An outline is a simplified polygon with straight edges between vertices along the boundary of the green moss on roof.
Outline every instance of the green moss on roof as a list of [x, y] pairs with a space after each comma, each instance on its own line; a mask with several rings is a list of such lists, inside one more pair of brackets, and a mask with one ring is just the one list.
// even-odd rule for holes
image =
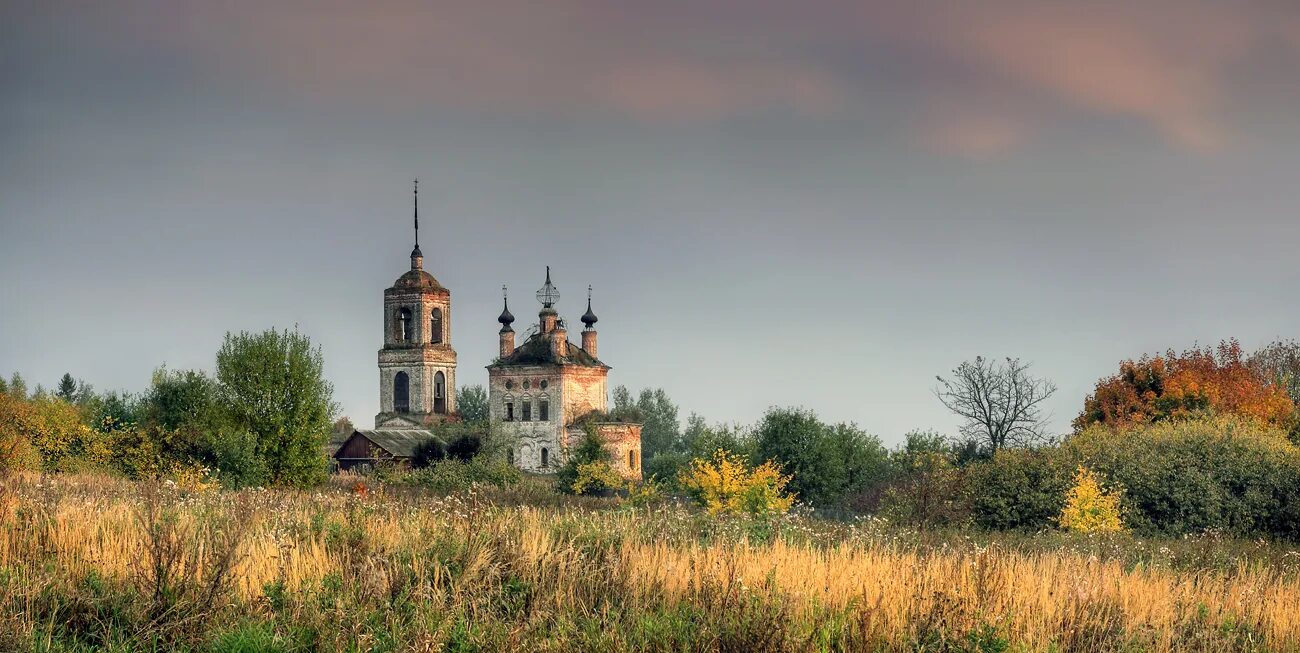
[[571, 341], [568, 345], [568, 356], [558, 356], [553, 352], [549, 338], [546, 334], [536, 333], [531, 336], [510, 355], [493, 362], [489, 367], [503, 367], [519, 365], [573, 365], [591, 367], [609, 367]]

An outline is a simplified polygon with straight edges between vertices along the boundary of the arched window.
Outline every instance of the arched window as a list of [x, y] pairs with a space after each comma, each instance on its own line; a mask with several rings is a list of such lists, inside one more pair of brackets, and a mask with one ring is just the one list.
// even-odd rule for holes
[[437, 344], [443, 342], [443, 318], [441, 308], [432, 308], [430, 324], [430, 342]]
[[407, 372], [401, 371], [395, 375], [393, 382], [393, 404], [395, 412], [404, 413], [409, 412], [410, 407], [409, 400], [409, 378]]
[[629, 450], [628, 455], [628, 465], [629, 469], [634, 470], [636, 469], [636, 450]]
[[440, 371], [435, 374], [434, 381], [434, 413], [442, 414], [446, 412], [445, 383], [444, 373]]
[[400, 328], [400, 340], [404, 342], [409, 342], [413, 340], [413, 330], [412, 313], [409, 308], [401, 308], [398, 316]]
[[549, 466], [549, 452], [547, 448], [543, 447], [541, 450], [541, 467], [545, 468]]

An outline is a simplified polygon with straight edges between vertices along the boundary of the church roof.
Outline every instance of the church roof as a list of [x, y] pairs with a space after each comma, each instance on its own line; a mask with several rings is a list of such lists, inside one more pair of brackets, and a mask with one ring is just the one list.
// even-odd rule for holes
[[488, 367], [499, 367], [519, 365], [574, 365], [588, 367], [608, 368], [608, 366], [573, 342], [568, 342], [568, 356], [558, 356], [553, 352], [549, 335], [540, 333], [535, 333], [508, 355]]
[[419, 289], [446, 290], [433, 275], [421, 269], [412, 269], [402, 275], [397, 279], [392, 288], [397, 289]]

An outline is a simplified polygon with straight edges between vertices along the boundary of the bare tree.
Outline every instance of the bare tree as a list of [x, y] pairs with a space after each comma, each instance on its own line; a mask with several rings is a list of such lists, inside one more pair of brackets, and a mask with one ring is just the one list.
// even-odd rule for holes
[[993, 451], [1010, 446], [1028, 446], [1048, 440], [1042, 405], [1057, 389], [1051, 382], [1031, 376], [1028, 372], [1030, 365], [1009, 357], [1002, 365], [979, 356], [971, 361], [965, 361], [953, 370], [953, 379], [937, 378], [939, 384], [934, 391], [937, 397], [947, 408], [966, 420], [960, 429], [962, 435]]
[[1300, 405], [1300, 343], [1295, 340], [1279, 340], [1269, 344], [1252, 355], [1247, 363], [1269, 383], [1284, 390], [1294, 402]]

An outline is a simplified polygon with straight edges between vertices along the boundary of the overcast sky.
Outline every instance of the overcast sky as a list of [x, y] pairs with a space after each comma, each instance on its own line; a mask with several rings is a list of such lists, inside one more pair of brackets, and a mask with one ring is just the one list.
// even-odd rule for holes
[[535, 292], [551, 264], [563, 315], [576, 324], [590, 283], [612, 386], [663, 387], [682, 407], [716, 421], [754, 422], [771, 405], [805, 405], [831, 421], [852, 421], [894, 444], [911, 428], [956, 429], [932, 393], [935, 376], [976, 355], [1022, 357], [1061, 388], [1051, 404], [1054, 429], [1065, 431], [1094, 383], [1128, 356], [1236, 337], [1249, 349], [1300, 329], [1300, 2], [997, 2], [680, 1], [328, 2], [9, 2], [0, 3], [0, 366], [51, 387], [66, 370], [102, 389], [142, 390], [156, 366], [211, 369], [224, 332], [297, 326], [322, 347], [337, 401], [357, 425], [370, 425], [377, 408], [383, 289], [409, 267], [411, 178], [420, 177], [425, 267], [452, 291], [452, 332], [461, 385], [483, 383], [496, 345], [502, 283], [521, 322], [536, 321]]

